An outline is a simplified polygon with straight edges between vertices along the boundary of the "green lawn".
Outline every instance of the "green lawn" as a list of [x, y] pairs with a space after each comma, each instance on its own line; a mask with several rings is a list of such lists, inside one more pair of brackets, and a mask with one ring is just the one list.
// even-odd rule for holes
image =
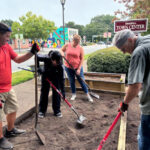
[[16, 85], [23, 82], [27, 81], [34, 78], [34, 74], [32, 72], [26, 71], [18, 71], [20, 72], [16, 72], [12, 74], [12, 85]]

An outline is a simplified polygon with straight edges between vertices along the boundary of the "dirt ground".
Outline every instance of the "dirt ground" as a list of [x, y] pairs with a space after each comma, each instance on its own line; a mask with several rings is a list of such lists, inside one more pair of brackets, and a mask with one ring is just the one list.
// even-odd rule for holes
[[[34, 120], [35, 115], [31, 116], [31, 117], [20, 124], [17, 128], [22, 128], [27, 130], [27, 133], [11, 139], [10, 140], [15, 146], [14, 150], [96, 150], [100, 142], [106, 133], [108, 129], [112, 123], [118, 112], [117, 111], [118, 105], [121, 100], [120, 96], [116, 95], [106, 94], [99, 94], [101, 98], [100, 100], [94, 99], [94, 103], [92, 104], [88, 102], [83, 93], [78, 93], [75, 101], [69, 101], [75, 108], [78, 113], [83, 115], [88, 119], [84, 121], [82, 126], [76, 123], [77, 119], [76, 115], [73, 112], [64, 101], [62, 102], [61, 109], [63, 116], [62, 118], [58, 118], [54, 116], [52, 111], [51, 104], [51, 99], [50, 101], [47, 113], [45, 119], [39, 119], [38, 126], [39, 131], [45, 136], [46, 140], [46, 145], [44, 146], [41, 145], [34, 131]], [[129, 109], [129, 113], [133, 115], [129, 115], [129, 122], [127, 126], [127, 140], [127, 144], [126, 148], [132, 150], [137, 150], [137, 143], [136, 139], [139, 116], [139, 110], [135, 109], [135, 105], [132, 105]], [[120, 120], [119, 120], [103, 147], [103, 150], [115, 150], [117, 149]], [[67, 99], [69, 99], [71, 95], [67, 92]], [[138, 104], [136, 107], [138, 108]]]

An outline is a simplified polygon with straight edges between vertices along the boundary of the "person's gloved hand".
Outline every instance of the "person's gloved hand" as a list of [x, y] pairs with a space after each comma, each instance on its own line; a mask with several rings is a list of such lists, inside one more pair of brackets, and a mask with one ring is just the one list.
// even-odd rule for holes
[[121, 102], [118, 109], [119, 112], [123, 112], [127, 111], [128, 107], [128, 104], [126, 104], [123, 102]]
[[31, 50], [29, 51], [33, 54], [35, 54], [35, 52], [39, 52], [40, 51], [40, 47], [36, 44], [38, 43], [34, 43], [32, 46]]

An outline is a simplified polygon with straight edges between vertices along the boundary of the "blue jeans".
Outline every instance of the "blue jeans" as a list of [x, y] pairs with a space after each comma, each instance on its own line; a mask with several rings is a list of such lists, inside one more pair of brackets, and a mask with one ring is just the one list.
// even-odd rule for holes
[[138, 133], [138, 144], [139, 150], [150, 150], [150, 115], [141, 115], [141, 122], [139, 126]]
[[[72, 69], [65, 67], [65, 69], [67, 73], [67, 74], [69, 80], [72, 93], [75, 94], [76, 93], [75, 78], [75, 71]], [[82, 88], [85, 93], [88, 93], [88, 89], [85, 83], [84, 83], [78, 76], [77, 79], [80, 84]], [[81, 66], [80, 74], [80, 78], [81, 76], [84, 81], [84, 79], [83, 66], [82, 68]]]

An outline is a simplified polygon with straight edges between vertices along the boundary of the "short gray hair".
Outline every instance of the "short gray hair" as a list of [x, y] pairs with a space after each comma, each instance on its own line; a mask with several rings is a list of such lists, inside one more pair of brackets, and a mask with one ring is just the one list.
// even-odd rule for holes
[[117, 48], [121, 48], [126, 42], [128, 38], [133, 38], [135, 35], [132, 31], [128, 29], [123, 29], [125, 30], [122, 30], [115, 34], [115, 35], [113, 39], [113, 46], [114, 44]]

